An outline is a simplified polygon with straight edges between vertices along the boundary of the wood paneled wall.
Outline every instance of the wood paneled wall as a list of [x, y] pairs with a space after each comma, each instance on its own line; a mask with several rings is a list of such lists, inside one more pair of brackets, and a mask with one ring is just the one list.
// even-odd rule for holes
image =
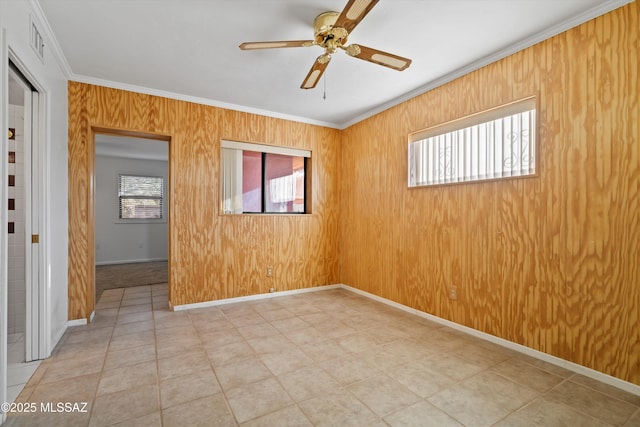
[[[345, 130], [342, 137], [340, 234], [342, 283], [635, 383], [640, 385], [640, 217], [639, 52], [640, 4], [635, 2], [408, 101]], [[538, 95], [539, 139], [538, 177], [491, 182], [412, 189], [407, 188], [407, 134], [532, 94]], [[458, 300], [448, 299], [448, 286], [457, 285]]]
[[[94, 132], [112, 130], [169, 140], [169, 229], [170, 303], [179, 305], [269, 292], [271, 286], [279, 291], [338, 283], [338, 234], [340, 131], [326, 128], [163, 98], [74, 82], [69, 82], [69, 319], [88, 318], [94, 307], [94, 241], [92, 197]], [[227, 139], [303, 148], [312, 150], [312, 215], [255, 215], [239, 216], [221, 215], [219, 196], [220, 139]], [[273, 278], [266, 277], [267, 266], [273, 266]]]

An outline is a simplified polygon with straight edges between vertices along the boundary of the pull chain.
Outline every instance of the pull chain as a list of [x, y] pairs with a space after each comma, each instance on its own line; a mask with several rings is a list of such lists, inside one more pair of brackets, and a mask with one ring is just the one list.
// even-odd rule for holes
[[326, 72], [323, 77], [324, 83], [324, 89], [323, 96], [323, 100], [326, 100]]

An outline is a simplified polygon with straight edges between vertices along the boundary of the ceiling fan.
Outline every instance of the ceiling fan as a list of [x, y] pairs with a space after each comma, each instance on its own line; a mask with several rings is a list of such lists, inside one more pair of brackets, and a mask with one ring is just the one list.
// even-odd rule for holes
[[251, 50], [277, 48], [317, 46], [324, 48], [325, 52], [317, 58], [301, 85], [301, 89], [311, 89], [315, 87], [331, 59], [331, 55], [339, 49], [343, 50], [350, 56], [400, 71], [406, 69], [412, 63], [409, 59], [375, 49], [356, 44], [346, 45], [348, 36], [372, 8], [377, 4], [379, 0], [349, 0], [342, 12], [325, 12], [317, 16], [314, 21], [314, 40], [273, 41], [257, 42], [244, 42], [239, 47], [243, 50]]

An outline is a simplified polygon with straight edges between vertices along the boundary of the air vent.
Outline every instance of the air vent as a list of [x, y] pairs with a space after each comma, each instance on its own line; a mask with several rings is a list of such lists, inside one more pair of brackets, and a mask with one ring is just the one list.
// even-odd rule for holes
[[34, 20], [31, 16], [30, 24], [31, 46], [34, 50], [39, 58], [44, 62], [44, 40], [39, 29]]

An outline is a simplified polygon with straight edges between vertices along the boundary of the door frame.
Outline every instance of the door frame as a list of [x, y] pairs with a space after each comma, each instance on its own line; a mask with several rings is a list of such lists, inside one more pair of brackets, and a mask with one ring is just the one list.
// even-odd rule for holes
[[89, 191], [89, 198], [90, 202], [87, 210], [89, 222], [87, 235], [88, 239], [87, 246], [92, 249], [89, 251], [90, 263], [89, 267], [91, 276], [89, 293], [87, 302], [90, 314], [89, 322], [94, 318], [96, 304], [95, 295], [96, 291], [95, 268], [95, 190], [96, 173], [95, 169], [96, 157], [96, 135], [99, 134], [124, 137], [140, 138], [167, 142], [168, 151], [167, 166], [168, 185], [167, 186], [167, 226], [168, 264], [167, 262], [169, 287], [170, 289], [171, 273], [171, 205], [170, 201], [172, 196], [171, 161], [171, 143], [172, 137], [166, 134], [147, 132], [120, 128], [116, 128], [101, 126], [90, 126], [90, 137], [88, 140], [89, 159], [88, 170], [90, 178]]
[[[37, 308], [32, 307], [31, 313], [37, 315], [37, 319], [27, 319], [25, 330], [25, 342], [27, 338], [26, 329], [30, 324], [32, 328], [38, 327], [37, 338], [30, 334], [37, 342], [39, 348], [33, 358], [38, 359], [46, 358], [51, 352], [50, 296], [48, 291], [49, 277], [46, 273], [50, 262], [49, 233], [49, 222], [50, 192], [47, 185], [50, 172], [49, 161], [48, 96], [48, 91], [15, 52], [8, 46], [6, 29], [2, 29], [0, 36], [0, 48], [2, 60], [0, 64], [0, 104], [3, 112], [0, 116], [0, 128], [4, 129], [8, 128], [8, 101], [9, 61], [14, 65], [38, 93], [37, 120], [32, 122], [32, 140], [37, 140], [36, 147], [37, 160], [40, 173], [36, 180], [39, 191], [36, 200], [38, 213], [35, 218], [40, 236], [36, 251], [39, 258], [34, 265], [38, 270], [38, 279], [27, 284], [27, 293], [31, 292], [31, 296], [37, 300]], [[7, 196], [7, 189], [3, 184], [0, 190], [0, 222], [2, 227], [0, 231], [0, 266], [3, 272], [0, 276], [0, 402], [6, 401], [7, 393], [7, 334], [8, 320], [7, 316], [8, 292], [7, 270], [8, 264], [8, 231], [5, 225], [8, 217]], [[0, 174], [6, 175], [8, 136], [4, 130], [0, 135], [2, 149], [0, 155]], [[4, 421], [6, 415], [0, 412], [0, 422]], [[26, 234], [30, 234], [31, 230], [25, 230]], [[28, 248], [34, 249], [30, 242]], [[32, 266], [26, 266], [27, 270]]]

